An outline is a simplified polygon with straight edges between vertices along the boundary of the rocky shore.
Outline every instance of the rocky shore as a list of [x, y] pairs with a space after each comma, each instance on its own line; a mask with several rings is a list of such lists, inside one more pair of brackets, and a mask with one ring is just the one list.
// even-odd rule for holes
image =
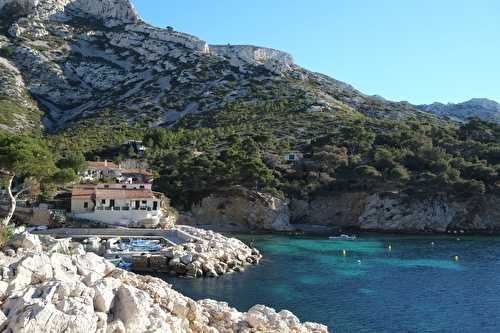
[[9, 246], [0, 253], [0, 295], [1, 299], [0, 330], [8, 332], [44, 332], [87, 333], [94, 332], [105, 333], [134, 332], [205, 332], [209, 333], [224, 332], [327, 332], [327, 327], [313, 323], [301, 323], [297, 317], [285, 310], [279, 312], [261, 305], [256, 305], [246, 312], [240, 312], [225, 303], [212, 300], [195, 301], [177, 292], [168, 284], [160, 279], [147, 276], [142, 276], [119, 269], [103, 258], [93, 253], [86, 253], [81, 245], [64, 240], [59, 241], [49, 237], [39, 237], [25, 233], [15, 235]]
[[142, 257], [144, 256], [133, 258], [133, 270], [142, 272], [146, 271], [167, 273], [171, 275], [193, 277], [215, 277], [234, 272], [240, 272], [244, 270], [246, 266], [258, 264], [262, 257], [258, 250], [249, 247], [239, 240], [234, 238], [225, 237], [219, 234], [209, 230], [203, 230], [187, 226], [177, 226], [176, 229], [188, 236], [191, 241], [184, 244], [169, 248], [156, 254], [148, 254], [146, 258]]

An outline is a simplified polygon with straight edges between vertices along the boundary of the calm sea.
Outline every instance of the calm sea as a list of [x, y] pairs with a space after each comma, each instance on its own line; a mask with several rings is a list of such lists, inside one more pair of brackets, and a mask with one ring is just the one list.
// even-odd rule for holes
[[353, 241], [334, 241], [329, 239], [274, 236], [236, 236], [248, 243], [252, 238], [265, 257], [262, 264], [241, 273], [214, 279], [193, 279], [164, 278], [178, 290], [195, 299], [211, 298], [226, 302], [244, 312], [254, 304], [263, 304], [279, 309], [287, 309], [293, 312], [303, 321], [313, 321], [326, 324], [332, 332], [343, 333], [422, 332], [500, 333], [500, 238], [488, 237], [443, 237], [368, 235]]

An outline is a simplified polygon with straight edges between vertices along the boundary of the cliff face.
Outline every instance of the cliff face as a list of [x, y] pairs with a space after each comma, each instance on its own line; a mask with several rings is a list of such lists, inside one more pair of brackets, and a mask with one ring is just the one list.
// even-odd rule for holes
[[473, 232], [498, 232], [500, 228], [500, 198], [493, 196], [486, 196], [480, 199], [473, 199], [457, 201], [442, 195], [424, 199], [416, 197], [411, 198], [392, 193], [376, 194], [370, 195], [366, 193], [348, 193], [333, 196], [317, 198], [310, 201], [292, 200], [290, 208], [293, 223], [320, 225], [335, 228], [354, 228], [362, 230], [400, 232], [442, 232], [458, 230]]
[[202, 200], [200, 204], [193, 207], [191, 223], [223, 228], [232, 227], [232, 229], [245, 231], [250, 230], [285, 231], [289, 231], [294, 229], [289, 222], [290, 218], [289, 210], [286, 202], [271, 195], [241, 188], [235, 188], [230, 190], [220, 192], [212, 195]]
[[288, 53], [272, 49], [253, 46], [251, 45], [210, 45], [210, 49], [213, 54], [227, 58], [233, 66], [237, 67], [241, 70], [245, 71], [245, 66], [249, 64], [258, 65], [262, 65], [269, 70], [276, 73], [282, 73], [291, 70], [294, 64], [293, 57]]
[[74, 17], [91, 18], [102, 20], [109, 27], [127, 23], [135, 23], [140, 19], [133, 7], [128, 0], [0, 0], [0, 11], [4, 12], [9, 11], [21, 16], [26, 16], [31, 20], [51, 20], [64, 22], [70, 20]]

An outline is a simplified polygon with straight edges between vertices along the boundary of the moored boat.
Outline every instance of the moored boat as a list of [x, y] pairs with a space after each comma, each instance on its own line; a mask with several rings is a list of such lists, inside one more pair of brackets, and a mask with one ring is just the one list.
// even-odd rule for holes
[[328, 238], [331, 240], [337, 240], [352, 241], [357, 239], [358, 238], [354, 235], [350, 235], [343, 234], [339, 236], [332, 236]]

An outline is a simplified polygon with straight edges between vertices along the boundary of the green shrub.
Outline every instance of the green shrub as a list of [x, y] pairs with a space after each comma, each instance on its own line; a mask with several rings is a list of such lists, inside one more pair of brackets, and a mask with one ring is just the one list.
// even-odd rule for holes
[[13, 55], [14, 51], [11, 47], [10, 47], [7, 46], [0, 49], [0, 56], [7, 58], [9, 58]]

